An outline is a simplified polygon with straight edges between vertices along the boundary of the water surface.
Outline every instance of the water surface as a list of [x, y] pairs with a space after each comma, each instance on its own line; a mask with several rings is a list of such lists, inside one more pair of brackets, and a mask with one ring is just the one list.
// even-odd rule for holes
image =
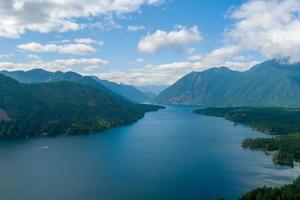
[[39, 138], [23, 140], [5, 141], [0, 141], [0, 199], [11, 200], [27, 199], [34, 200], [63, 200], [67, 199], [78, 200], [127, 200], [198, 199], [216, 199], [221, 196], [231, 199], [235, 199], [240, 195], [249, 190], [264, 185], [281, 185], [289, 182], [300, 174], [300, 167], [291, 168], [274, 166], [270, 157], [261, 152], [244, 150], [240, 146], [241, 141], [248, 137], [260, 137], [265, 136], [244, 126], [234, 126], [233, 123], [220, 118], [197, 115], [192, 113], [193, 107], [168, 107], [167, 109], [156, 112], [148, 113], [143, 119], [131, 125], [109, 130], [103, 133], [83, 136], [63, 136], [52, 138]]

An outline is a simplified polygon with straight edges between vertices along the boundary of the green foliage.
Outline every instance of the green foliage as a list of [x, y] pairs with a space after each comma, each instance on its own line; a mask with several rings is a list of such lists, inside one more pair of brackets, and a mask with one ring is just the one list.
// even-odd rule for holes
[[71, 134], [80, 134], [101, 131], [109, 128], [131, 123], [143, 117], [144, 113], [161, 108], [157, 106], [136, 104], [129, 102], [124, 99], [112, 95], [106, 90], [99, 87], [88, 86], [88, 84], [84, 85], [66, 81], [40, 84], [21, 84], [3, 75], [0, 75], [0, 108], [7, 113], [10, 119], [9, 121], [0, 120], [0, 138], [20, 138], [44, 135]]
[[295, 134], [291, 135], [286, 135], [269, 138], [248, 139], [244, 140], [242, 144], [243, 148], [248, 148], [254, 150], [260, 150], [268, 152], [271, 151], [276, 151], [276, 152], [273, 156], [273, 160], [275, 164], [285, 165], [293, 167], [294, 165], [294, 160], [299, 161], [300, 159], [300, 134]]
[[266, 187], [259, 188], [247, 193], [240, 198], [240, 200], [296, 200], [300, 199], [300, 178], [299, 178], [292, 183], [293, 184], [286, 185], [280, 188], [276, 188]]

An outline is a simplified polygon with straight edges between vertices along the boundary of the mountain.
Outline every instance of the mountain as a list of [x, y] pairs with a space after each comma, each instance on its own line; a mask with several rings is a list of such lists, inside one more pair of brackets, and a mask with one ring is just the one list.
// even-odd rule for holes
[[149, 93], [150, 94], [158, 96], [156, 95], [158, 95], [164, 90], [170, 86], [168, 85], [147, 85], [143, 86], [134, 86], [138, 89], [145, 93]]
[[161, 108], [157, 106], [137, 104], [116, 99], [104, 90], [90, 86], [67, 81], [62, 81], [38, 84], [22, 84], [11, 78], [4, 75], [0, 74], [0, 138], [20, 138], [44, 135], [71, 134], [80, 134], [92, 132], [102, 131], [106, 129], [134, 122], [144, 116], [145, 112], [152, 111]]
[[71, 81], [83, 84], [91, 85], [99, 88], [103, 89], [103, 86], [112, 92], [127, 99], [131, 101], [138, 102], [144, 102], [153, 100], [155, 97], [149, 95], [144, 93], [132, 86], [122, 84], [118, 84], [104, 80], [99, 79], [95, 77], [89, 76], [82, 76], [74, 72], [65, 72], [67, 73], [59, 72], [50, 72], [40, 69], [35, 69], [28, 71], [0, 71], [1, 73], [14, 79], [22, 83], [41, 83], [61, 81], [65, 80], [66, 81]]
[[300, 106], [300, 63], [294, 64], [287, 64], [274, 60], [270, 60], [257, 65], [253, 67], [249, 70], [244, 72], [233, 71], [225, 67], [214, 68], [201, 72], [193, 72], [185, 76], [164, 91], [157, 97], [156, 101], [160, 103], [169, 104], [203, 105], [206, 106]]
[[179, 104], [194, 105], [200, 104], [209, 105], [217, 105], [223, 102], [221, 97], [225, 95], [229, 88], [233, 86], [236, 81], [241, 77], [241, 73], [233, 71], [225, 67], [219, 68], [212, 68], [206, 71], [202, 72], [193, 72], [185, 76], [179, 80], [171, 86], [162, 92], [160, 94], [157, 98], [157, 101], [163, 103]]
[[153, 95], [142, 91], [133, 86], [128, 85], [124, 84], [119, 84], [105, 80], [102, 80], [96, 77], [93, 77], [94, 79], [103, 85], [110, 90], [132, 101], [137, 102], [142, 102], [151, 101], [155, 99], [156, 98], [156, 94], [154, 97]]

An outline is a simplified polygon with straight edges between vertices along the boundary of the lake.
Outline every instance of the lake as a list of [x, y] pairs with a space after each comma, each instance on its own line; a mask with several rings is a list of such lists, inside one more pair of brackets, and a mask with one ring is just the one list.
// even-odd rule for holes
[[210, 200], [223, 196], [227, 199], [235, 199], [245, 192], [265, 184], [274, 186], [289, 183], [300, 174], [300, 167], [291, 168], [274, 166], [270, 157], [261, 152], [241, 149], [240, 144], [243, 139], [249, 137], [261, 137], [266, 136], [245, 126], [237, 126], [233, 123], [220, 118], [192, 114], [193, 107], [167, 107], [167, 109], [149, 113], [145, 117], [134, 124], [108, 130], [102, 133], [80, 136], [63, 136], [51, 138], [44, 137], [22, 140], [0, 141], [0, 199], [11, 200], [27, 199], [34, 200], [63, 200], [67, 199], [78, 200], [127, 200], [197, 199]]

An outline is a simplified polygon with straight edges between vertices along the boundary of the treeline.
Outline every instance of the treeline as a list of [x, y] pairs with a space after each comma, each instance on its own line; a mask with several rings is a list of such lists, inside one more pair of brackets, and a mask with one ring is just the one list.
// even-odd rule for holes
[[111, 95], [106, 91], [99, 88], [67, 81], [39, 84], [21, 84], [14, 80], [3, 75], [0, 75], [0, 110], [8, 116], [9, 120], [0, 119], [0, 138], [22, 138], [43, 135], [47, 135], [51, 136], [59, 134], [82, 134], [101, 131], [109, 128], [131, 123], [143, 117], [145, 112], [157, 110], [162, 108], [158, 106], [137, 104], [129, 102]]
[[275, 152], [273, 156], [273, 162], [276, 164], [285, 165], [293, 167], [294, 165], [294, 161], [299, 161], [300, 159], [300, 135], [298, 134], [295, 134], [291, 135], [287, 135], [270, 138], [245, 139], [242, 144], [243, 148], [248, 148], [254, 150], [260, 150], [268, 152]]
[[236, 123], [248, 125], [253, 128], [257, 130], [262, 132], [281, 135], [287, 134], [300, 133], [300, 109], [296, 108], [285, 108], [267, 107], [263, 108], [243, 107], [229, 108], [210, 108], [198, 110], [193, 111], [196, 113], [205, 115], [222, 117], [228, 120], [232, 121]]
[[247, 193], [240, 198], [240, 200], [299, 200], [300, 198], [300, 178], [296, 179], [293, 183], [279, 188], [266, 187], [259, 188]]

